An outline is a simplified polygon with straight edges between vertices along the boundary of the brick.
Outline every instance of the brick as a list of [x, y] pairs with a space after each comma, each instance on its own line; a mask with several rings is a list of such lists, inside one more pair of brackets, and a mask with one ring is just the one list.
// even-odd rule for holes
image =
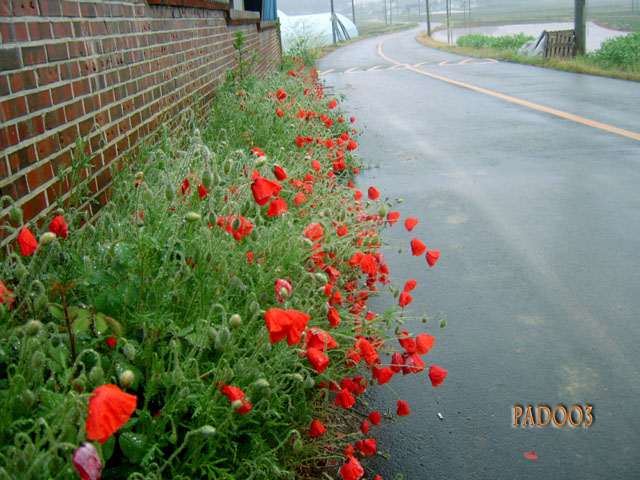
[[9, 176], [8, 162], [7, 161], [6, 157], [1, 159], [0, 160], [0, 178], [5, 178]]
[[79, 134], [79, 136], [83, 138], [87, 137], [90, 133], [94, 126], [94, 120], [92, 119], [86, 119], [78, 124]]
[[46, 51], [43, 45], [38, 46], [22, 47], [22, 57], [24, 66], [28, 66], [33, 65], [44, 63], [46, 62]]
[[4, 75], [0, 76], [0, 96], [5, 96], [9, 94], [10, 93], [8, 76], [7, 75]]
[[97, 16], [96, 8], [94, 4], [88, 3], [82, 3], [80, 6], [80, 12], [83, 18], [84, 17], [88, 17], [92, 18]]
[[37, 158], [36, 157], [35, 147], [33, 145], [29, 145], [13, 153], [8, 156], [9, 163], [13, 171], [16, 172], [25, 168], [36, 162]]
[[2, 22], [4, 23], [0, 23], [0, 35], [2, 38], [3, 43], [23, 42], [29, 40], [29, 37], [26, 24], [21, 22], [12, 22], [8, 23]]
[[92, 95], [94, 96], [89, 96], [83, 99], [84, 112], [87, 114], [99, 109], [100, 108], [99, 97], [98, 95]]
[[37, 155], [39, 160], [42, 160], [50, 156], [59, 150], [59, 144], [58, 135], [54, 133], [54, 135], [46, 138], [36, 143], [36, 149]]
[[23, 121], [17, 123], [18, 132], [20, 140], [21, 141], [29, 140], [28, 139], [45, 132], [44, 123], [44, 119], [42, 115], [39, 115]]
[[22, 70], [8, 76], [9, 81], [12, 93], [17, 93], [26, 90], [35, 88], [36, 86], [35, 72], [32, 70]]
[[11, 125], [0, 129], [0, 145], [4, 148], [18, 144], [18, 134], [17, 129], [15, 125]]
[[50, 22], [36, 21], [28, 23], [29, 37], [31, 41], [37, 41], [45, 39], [49, 39], [53, 38], [51, 26]]
[[11, 3], [7, 1], [4, 1], [0, 2], [0, 16], [5, 17], [10, 17], [13, 15]]
[[59, 66], [61, 80], [65, 81], [66, 80], [70, 80], [78, 78], [80, 75], [80, 64], [76, 60], [72, 62], [64, 63]]
[[96, 179], [99, 191], [103, 189], [111, 183], [111, 172], [109, 168], [105, 168], [101, 173], [97, 175]]
[[73, 93], [71, 85], [67, 83], [57, 87], [51, 88], [51, 93], [52, 99], [54, 104], [59, 104], [67, 101], [73, 99]]
[[13, 5], [13, 16], [39, 16], [38, 3], [36, 0], [10, 0]]
[[19, 97], [9, 100], [2, 101], [0, 104], [0, 118], [3, 123], [25, 115], [27, 114], [27, 105], [24, 97]]
[[66, 123], [66, 120], [64, 112], [64, 108], [60, 108], [55, 110], [47, 112], [44, 117], [45, 117], [45, 129], [50, 130], [55, 128]]
[[62, 12], [64, 17], [80, 17], [80, 11], [78, 3], [75, 1], [61, 0]]
[[74, 143], [78, 137], [78, 130], [76, 125], [72, 125], [58, 133], [58, 137], [61, 150], [68, 146]]
[[86, 95], [91, 93], [90, 83], [88, 79], [82, 78], [72, 83], [74, 97], [78, 97]]
[[14, 70], [21, 68], [22, 64], [21, 63], [20, 50], [17, 48], [0, 48], [0, 71]]
[[123, 112], [122, 111], [122, 105], [118, 104], [109, 109], [109, 110], [111, 121], [115, 121], [122, 117]]
[[24, 221], [26, 222], [34, 218], [47, 207], [47, 204], [44, 192], [42, 192], [32, 197], [25, 203], [21, 205], [22, 211], [23, 209]]
[[59, 81], [59, 75], [57, 66], [52, 66], [48, 67], [44, 67], [36, 69], [36, 74], [38, 81], [39, 86], [45, 85]]
[[73, 103], [65, 107], [65, 115], [68, 123], [85, 114], [84, 113], [83, 104], [81, 100]]
[[49, 90], [43, 90], [30, 94], [26, 96], [30, 112], [34, 112], [51, 106], [51, 96]]
[[31, 191], [35, 190], [40, 186], [52, 179], [54, 177], [52, 169], [50, 162], [46, 162], [46, 163], [27, 173], [27, 179], [28, 185]]
[[[56, 176], [60, 175], [63, 171], [71, 165], [71, 154], [69, 150], [67, 150], [54, 158], [50, 161], [53, 172]], [[65, 194], [68, 190], [68, 183], [65, 181], [63, 186], [62, 184], [63, 192]]]
[[56, 22], [52, 23], [52, 27], [54, 38], [58, 39], [72, 37], [73, 31], [71, 22], [65, 21], [63, 22]]
[[66, 60], [70, 57], [66, 43], [57, 43], [53, 44], [47, 44], [46, 47], [47, 57], [49, 62], [53, 62], [57, 61]]
[[62, 15], [62, 9], [60, 0], [39, 0], [40, 11], [42, 16], [51, 17], [57, 17]]

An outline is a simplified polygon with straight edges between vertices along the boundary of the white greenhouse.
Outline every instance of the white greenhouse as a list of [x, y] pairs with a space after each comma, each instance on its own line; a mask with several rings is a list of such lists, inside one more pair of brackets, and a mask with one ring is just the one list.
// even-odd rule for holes
[[[297, 44], [304, 43], [308, 45], [319, 46], [328, 45], [333, 43], [333, 38], [331, 16], [330, 12], [317, 14], [305, 15], [288, 15], [279, 10], [277, 11], [281, 27], [282, 47], [286, 51]], [[343, 15], [336, 13], [337, 21], [336, 27], [337, 40], [342, 41], [348, 38], [354, 38], [358, 36], [358, 30], [355, 24], [349, 19]]]

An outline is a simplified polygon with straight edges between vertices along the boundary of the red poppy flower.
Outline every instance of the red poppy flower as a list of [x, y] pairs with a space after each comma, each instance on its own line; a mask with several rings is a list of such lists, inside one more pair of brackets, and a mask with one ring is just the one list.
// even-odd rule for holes
[[417, 353], [413, 353], [406, 358], [405, 363], [403, 367], [403, 376], [411, 373], [417, 373], [425, 369], [425, 364]]
[[400, 353], [399, 352], [395, 352], [392, 356], [390, 369], [395, 373], [399, 373], [404, 365], [405, 361], [405, 357]]
[[221, 392], [228, 397], [231, 403], [239, 400], [241, 403], [240, 407], [236, 409], [236, 412], [240, 414], [245, 414], [252, 409], [250, 402], [244, 400], [246, 393], [239, 388], [235, 386], [230, 386], [222, 383]]
[[309, 348], [307, 352], [307, 358], [312, 367], [320, 374], [328, 367], [329, 363], [329, 358], [326, 356], [319, 350], [315, 348]]
[[356, 347], [360, 352], [365, 361], [368, 365], [372, 365], [378, 358], [378, 354], [376, 349], [370, 342], [365, 339], [359, 339], [355, 344]]
[[107, 346], [111, 349], [115, 348], [115, 346], [117, 342], [117, 337], [112, 336], [108, 336], [105, 341], [106, 341]]
[[369, 187], [368, 191], [368, 195], [369, 199], [374, 200], [378, 199], [380, 194], [379, 192], [376, 188], [372, 186], [373, 187]]
[[323, 230], [322, 226], [318, 223], [310, 223], [303, 231], [303, 235], [311, 240], [315, 242], [320, 239], [323, 235]]
[[394, 225], [397, 222], [400, 217], [400, 213], [398, 212], [389, 212], [387, 215], [387, 220], [390, 226]]
[[347, 149], [348, 151], [352, 151], [358, 148], [358, 144], [354, 141], [353, 140], [349, 140], [347, 144]]
[[325, 433], [326, 429], [322, 423], [318, 420], [314, 419], [311, 425], [310, 429], [310, 433], [309, 433], [312, 438], [315, 438]]
[[410, 414], [410, 410], [406, 401], [401, 400], [397, 402], [397, 415], [400, 416], [405, 416], [409, 414]]
[[85, 426], [87, 434], [87, 438], [91, 440], [97, 440], [101, 443], [103, 443], [129, 420], [136, 408], [137, 400], [136, 396], [125, 393], [116, 385], [107, 384], [96, 388], [93, 392], [94, 396], [89, 399], [88, 415]]
[[416, 349], [417, 353], [421, 355], [425, 354], [433, 347], [435, 340], [433, 336], [425, 334], [419, 334], [416, 339]]
[[426, 250], [426, 245], [418, 239], [414, 237], [411, 241], [411, 247], [413, 256], [418, 256], [423, 254]]
[[538, 459], [538, 455], [534, 452], [525, 452], [524, 455], [527, 458], [531, 460], [536, 460]]
[[364, 475], [364, 469], [356, 458], [351, 455], [349, 455], [342, 466], [340, 470], [341, 480], [360, 480]]
[[277, 99], [281, 100], [281, 101], [285, 99], [287, 96], [286, 92], [282, 89], [279, 89], [276, 93], [276, 95]]
[[181, 191], [183, 196], [184, 195], [190, 191], [190, 183], [187, 176], [185, 178], [181, 186]]
[[311, 166], [314, 171], [319, 172], [321, 168], [321, 163], [316, 159], [312, 159]]
[[1, 281], [0, 282], [0, 303], [7, 303], [10, 310], [15, 299], [13, 296], [13, 292], [8, 289], [5, 284]]
[[363, 455], [368, 456], [375, 454], [377, 449], [375, 439], [371, 438], [366, 439], [362, 440], [356, 442], [356, 447]]
[[21, 252], [21, 256], [29, 256], [33, 254], [39, 246], [38, 242], [30, 231], [25, 227], [23, 227], [17, 237], [17, 239]]
[[306, 327], [311, 316], [295, 310], [283, 310], [275, 308], [271, 308], [265, 314], [265, 322], [270, 334], [270, 342], [273, 343], [282, 340], [286, 337], [289, 345], [298, 344], [302, 339], [302, 333]]
[[258, 177], [252, 182], [251, 186], [253, 195], [255, 200], [258, 205], [263, 206], [267, 203], [272, 196], [276, 196], [283, 187], [277, 182], [272, 181], [263, 177]]
[[355, 123], [356, 119], [356, 117], [352, 116], [351, 118], [350, 116], [350, 121], [351, 123]]
[[295, 197], [294, 200], [294, 204], [297, 206], [306, 201], [307, 201], [307, 197], [302, 192], [298, 192]]
[[366, 255], [362, 256], [359, 262], [362, 273], [365, 273], [369, 275], [373, 276], [377, 274], [377, 262], [375, 256], [371, 254]]
[[369, 421], [368, 423], [366, 420], [362, 422], [360, 426], [360, 431], [364, 434], [366, 435], [369, 431], [370, 427]]
[[408, 217], [405, 221], [405, 226], [406, 230], [410, 232], [418, 223], [418, 221], [417, 219], [412, 217]]
[[281, 197], [277, 197], [271, 201], [269, 205], [267, 213], [267, 217], [274, 217], [278, 216], [283, 215], [288, 212], [288, 207], [285, 201]]
[[96, 449], [91, 443], [84, 443], [76, 449], [72, 459], [74, 467], [82, 480], [100, 480], [103, 467]]
[[359, 201], [363, 196], [363, 195], [362, 191], [358, 190], [356, 190], [356, 192], [354, 196], [355, 201]]
[[439, 259], [440, 253], [438, 250], [428, 250], [426, 255], [426, 259], [430, 267], [431, 266], [432, 267], [437, 261]]
[[328, 332], [325, 331], [316, 327], [314, 327], [307, 330], [304, 344], [302, 348], [304, 349], [313, 348], [318, 350], [323, 351], [339, 347], [338, 345]]
[[409, 332], [402, 330], [399, 332], [404, 336], [398, 339], [401, 346], [405, 349], [408, 354], [416, 353], [417, 349], [417, 345], [415, 339], [410, 336]]
[[379, 412], [374, 410], [367, 417], [370, 422], [375, 426], [376, 426], [380, 423], [381, 419], [381, 414], [380, 416]]
[[411, 292], [417, 285], [417, 281], [413, 279], [411, 279], [407, 281], [403, 289], [403, 291], [407, 292]]
[[335, 108], [338, 104], [339, 103], [335, 100], [331, 100], [328, 105], [328, 108], [331, 109]]
[[280, 181], [282, 181], [288, 178], [286, 173], [284, 169], [281, 167], [276, 165], [274, 168], [274, 176]]
[[354, 398], [351, 393], [348, 389], [343, 389], [336, 395], [336, 403], [346, 409], [351, 408], [356, 403]]
[[337, 235], [340, 236], [344, 236], [348, 234], [348, 229], [346, 225], [344, 224], [342, 224], [338, 226], [337, 231]]
[[284, 113], [280, 108], [277, 108], [276, 111], [277, 116], [281, 118], [283, 117]]
[[404, 291], [400, 293], [398, 305], [403, 308], [413, 301], [413, 298], [406, 292]]
[[[218, 217], [217, 225], [224, 228], [226, 233], [231, 233], [238, 242], [239, 242], [245, 237], [250, 234], [254, 226], [242, 216], [234, 215], [230, 217]], [[234, 230], [232, 226], [236, 218], [239, 218], [240, 224], [238, 228]]]
[[378, 371], [378, 385], [382, 385], [386, 383], [391, 379], [394, 374], [394, 372], [391, 368], [387, 367], [384, 367]]
[[67, 224], [62, 216], [55, 216], [51, 221], [49, 227], [49, 231], [53, 233], [58, 237], [63, 239], [67, 238]]
[[338, 313], [336, 309], [332, 307], [331, 306], [327, 315], [331, 327], [337, 327], [340, 323], [340, 318]]
[[200, 199], [202, 199], [207, 195], [211, 192], [210, 191], [206, 189], [203, 185], [204, 184], [200, 184], [198, 187], [198, 195]]
[[447, 375], [447, 371], [435, 365], [431, 365], [429, 372], [429, 376], [431, 380], [433, 386], [436, 387], [444, 381]]
[[274, 287], [276, 298], [279, 303], [282, 304], [291, 296], [292, 290], [292, 285], [287, 281], [280, 278], [276, 280]]

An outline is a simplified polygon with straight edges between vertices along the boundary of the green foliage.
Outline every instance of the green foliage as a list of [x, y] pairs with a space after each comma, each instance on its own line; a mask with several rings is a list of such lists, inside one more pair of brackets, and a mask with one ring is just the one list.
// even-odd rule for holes
[[603, 42], [600, 48], [588, 56], [598, 65], [605, 68], [619, 69], [634, 72], [640, 72], [640, 32], [635, 33], [610, 39]]
[[[319, 375], [301, 355], [301, 345], [271, 344], [263, 315], [270, 308], [294, 309], [310, 315], [309, 325], [328, 330], [326, 276], [317, 270], [316, 258], [330, 258], [342, 274], [333, 283], [345, 292], [360, 285], [360, 268], [352, 269], [347, 261], [357, 252], [375, 252], [377, 237], [363, 234], [380, 228], [377, 216], [364, 218], [345, 182], [359, 162], [345, 146], [344, 159], [348, 168], [333, 175], [333, 161], [317, 138], [341, 140], [353, 133], [339, 118], [339, 109], [329, 110], [315, 71], [295, 62], [297, 75], [274, 75], [260, 81], [230, 82], [221, 88], [207, 117], [197, 129], [197, 116], [188, 113], [174, 130], [165, 124], [156, 146], [143, 146], [121, 171], [114, 170], [110, 198], [94, 225], [87, 225], [78, 209], [62, 212], [69, 226], [69, 238], [57, 238], [27, 258], [11, 252], [0, 267], [0, 278], [13, 293], [11, 309], [6, 296], [0, 304], [0, 478], [27, 479], [76, 478], [71, 461], [72, 452], [86, 439], [87, 405], [94, 389], [105, 384], [119, 385], [138, 400], [133, 417], [103, 444], [95, 443], [105, 467], [102, 479], [218, 478], [223, 479], [293, 478], [296, 468], [307, 457], [331, 459], [358, 434], [333, 431], [333, 436], [316, 443], [307, 433], [311, 420], [330, 411], [328, 394], [317, 385], [360, 372], [359, 367], [347, 367], [343, 360], [359, 335], [382, 339], [392, 324], [393, 310], [365, 322], [351, 300], [338, 307], [343, 322], [330, 331], [340, 346], [327, 353], [331, 365]], [[293, 200], [299, 190], [285, 180], [280, 195], [291, 211], [271, 218], [254, 200], [250, 184], [253, 171], [272, 179], [276, 164], [303, 186], [309, 201], [296, 208]], [[223, 383], [242, 388], [253, 407], [247, 414], [238, 414], [220, 388]], [[246, 218], [254, 228], [239, 242], [223, 228], [235, 214]], [[275, 281], [282, 278], [292, 282], [292, 296], [281, 306], [274, 293]], [[314, 246], [302, 232], [311, 221], [323, 225], [325, 239]], [[322, 173], [311, 171], [311, 150], [298, 144], [303, 137], [316, 149]], [[85, 164], [78, 160], [66, 177], [79, 179]], [[348, 226], [349, 235], [336, 236], [334, 221]], [[31, 226], [36, 236], [47, 231], [47, 225]], [[280, 89], [289, 94], [286, 102], [273, 94]], [[322, 450], [326, 441], [336, 445], [336, 451]], [[237, 50], [243, 52], [242, 35], [237, 36]], [[287, 117], [276, 116], [276, 109], [284, 109]], [[369, 294], [365, 286], [352, 294]], [[201, 184], [208, 184], [208, 194], [200, 191]], [[238, 218], [230, 226], [239, 229]]]
[[516, 35], [508, 35], [495, 37], [479, 34], [470, 34], [458, 37], [456, 44], [461, 47], [467, 47], [479, 49], [488, 48], [499, 50], [516, 50], [523, 46], [527, 41], [534, 40], [534, 37], [525, 35], [524, 32]]

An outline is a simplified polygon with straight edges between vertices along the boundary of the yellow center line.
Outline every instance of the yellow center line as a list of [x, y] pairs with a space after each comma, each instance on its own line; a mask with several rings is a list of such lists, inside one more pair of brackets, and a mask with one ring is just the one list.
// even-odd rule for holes
[[447, 64], [448, 62], [448, 60], [446, 60], [441, 62], [437, 65], [439, 66], [443, 66]]
[[323, 72], [319, 72], [319, 75], [324, 75], [332, 72], [336, 69], [330, 69], [328, 70]]
[[471, 61], [472, 59], [473, 58], [468, 58], [464, 60], [463, 60], [457, 64], [461, 65], [465, 64]]
[[382, 51], [382, 46], [383, 42], [378, 43], [378, 54], [386, 60], [397, 65], [403, 65], [408, 69], [417, 73], [436, 79], [494, 97], [513, 103], [563, 118], [578, 123], [619, 135], [640, 141], [640, 133], [638, 133], [595, 121], [576, 115], [503, 94], [435, 74], [420, 70], [407, 64], [403, 64], [386, 56]]
[[373, 67], [368, 69], [367, 71], [373, 71], [377, 69], [382, 67], [382, 65], [377, 65]]
[[349, 69], [344, 72], [346, 74], [351, 73], [356, 70], [357, 70], [358, 67], [353, 67]]

